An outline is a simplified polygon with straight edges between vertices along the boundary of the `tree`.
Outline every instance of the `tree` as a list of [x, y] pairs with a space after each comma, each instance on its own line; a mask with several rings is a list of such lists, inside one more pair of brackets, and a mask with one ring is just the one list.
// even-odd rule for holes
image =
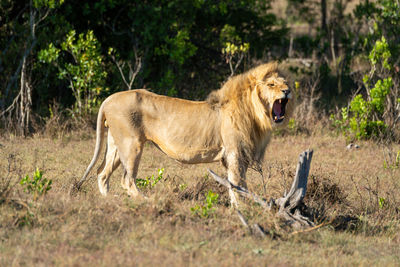
[[[76, 33], [73, 29], [67, 35], [64, 42], [61, 43], [61, 50], [50, 43], [47, 49], [39, 51], [38, 56], [41, 62], [48, 63], [54, 63], [58, 70], [58, 78], [68, 80], [70, 88], [75, 98], [75, 103], [73, 112], [80, 116], [88, 114], [92, 112], [94, 107], [98, 107], [99, 101], [98, 96], [105, 90], [104, 81], [107, 75], [103, 68], [103, 60], [100, 51], [100, 45], [94, 35], [93, 31], [89, 31], [85, 34], [81, 33], [76, 39]], [[60, 58], [60, 52], [67, 53], [72, 56], [72, 62]]]
[[[32, 106], [32, 88], [30, 72], [31, 65], [32, 53], [37, 44], [37, 30], [50, 13], [50, 12], [63, 3], [64, 0], [30, 0], [22, 10], [20, 14], [16, 17], [16, 21], [10, 22], [14, 28], [23, 27], [24, 31], [22, 34], [25, 38], [23, 42], [23, 48], [20, 62], [13, 75], [6, 86], [5, 93], [5, 97], [8, 97], [11, 89], [19, 77], [19, 89], [11, 104], [5, 110], [0, 113], [0, 116], [4, 116], [8, 114], [9, 119], [17, 121], [16, 126], [18, 127], [17, 130], [20, 134], [25, 135], [29, 132], [29, 128], [31, 120]], [[13, 44], [15, 36], [12, 36], [8, 42]], [[22, 25], [19, 25], [18, 20], [22, 19]]]

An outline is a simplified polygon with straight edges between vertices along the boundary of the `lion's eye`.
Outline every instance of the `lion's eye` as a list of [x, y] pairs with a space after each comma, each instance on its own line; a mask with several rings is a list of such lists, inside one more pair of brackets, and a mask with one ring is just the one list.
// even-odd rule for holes
[[268, 83], [267, 86], [269, 87], [273, 87], [274, 85], [274, 83]]

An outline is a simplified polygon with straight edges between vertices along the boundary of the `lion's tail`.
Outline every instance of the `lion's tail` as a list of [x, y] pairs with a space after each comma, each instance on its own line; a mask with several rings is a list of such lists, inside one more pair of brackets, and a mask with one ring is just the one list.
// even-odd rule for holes
[[105, 115], [103, 110], [104, 108], [104, 101], [100, 108], [98, 113], [96, 131], [96, 141], [94, 153], [93, 157], [84, 174], [80, 181], [74, 185], [75, 189], [79, 190], [81, 186], [85, 181], [92, 168], [93, 168], [97, 161], [103, 144], [104, 139], [105, 125]]

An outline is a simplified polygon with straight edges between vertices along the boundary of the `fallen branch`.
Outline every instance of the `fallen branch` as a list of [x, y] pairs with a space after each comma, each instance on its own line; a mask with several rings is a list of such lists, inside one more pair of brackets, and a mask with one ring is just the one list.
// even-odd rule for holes
[[213, 170], [208, 169], [209, 172], [214, 179], [222, 185], [223, 185], [229, 189], [234, 191], [247, 198], [254, 201], [259, 204], [263, 207], [267, 209], [271, 209], [272, 203], [267, 202], [266, 200], [253, 193], [249, 191], [245, 188], [238, 186], [232, 184], [229, 180], [222, 178], [212, 171]]
[[324, 222], [320, 224], [313, 227], [302, 230], [292, 232], [291, 234], [290, 232], [290, 235], [294, 235], [303, 233], [310, 232], [314, 230], [318, 229], [324, 226], [331, 224], [334, 221], [332, 220], [328, 222]]
[[[315, 224], [307, 217], [301, 214], [301, 209], [304, 204], [302, 202], [305, 196], [307, 188], [307, 183], [313, 152], [312, 150], [307, 150], [300, 154], [295, 177], [290, 190], [286, 195], [276, 200], [272, 199], [268, 202], [263, 198], [251, 192], [245, 188], [235, 185], [234, 185], [229, 181], [220, 177], [211, 170], [208, 170], [211, 175], [216, 181], [244, 197], [252, 200], [259, 204], [266, 209], [269, 210], [274, 207], [278, 207], [277, 216], [284, 219], [287, 224], [296, 229], [302, 229], [310, 227], [315, 227]], [[254, 224], [251, 228], [241, 213], [237, 209], [237, 213], [242, 224], [253, 233], [262, 236], [266, 236], [266, 231], [262, 229], [260, 225]]]

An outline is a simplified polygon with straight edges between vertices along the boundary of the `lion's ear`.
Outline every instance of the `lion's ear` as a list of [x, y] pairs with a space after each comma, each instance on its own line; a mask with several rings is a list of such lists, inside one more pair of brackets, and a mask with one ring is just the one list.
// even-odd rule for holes
[[249, 74], [248, 78], [251, 84], [255, 84], [256, 83], [258, 79], [256, 78], [258, 78], [256, 74], [257, 73], [252, 73], [250, 74]]
[[214, 91], [210, 93], [206, 100], [206, 102], [208, 102], [213, 108], [215, 107], [219, 107], [221, 106], [221, 102], [220, 95], [219, 97], [218, 91]]
[[248, 77], [249, 84], [252, 89], [256, 87], [256, 86], [259, 82], [260, 80], [258, 76], [257, 77], [256, 73], [251, 73]]
[[253, 74], [255, 80], [257, 81], [261, 81], [265, 82], [267, 78], [269, 78], [271, 76], [271, 72], [259, 71], [255, 71]]
[[267, 81], [265, 80], [270, 77], [275, 73], [276, 73], [278, 66], [278, 62], [276, 61], [270, 63], [262, 65], [260, 69], [260, 76], [262, 76], [258, 78], [263, 81]]

